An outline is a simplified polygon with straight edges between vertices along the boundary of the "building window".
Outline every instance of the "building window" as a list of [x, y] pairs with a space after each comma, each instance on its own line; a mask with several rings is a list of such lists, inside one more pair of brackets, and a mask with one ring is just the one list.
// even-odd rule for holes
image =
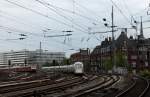
[[145, 55], [146, 61], [148, 59], [147, 56], [148, 55]]
[[145, 62], [145, 66], [148, 67], [148, 62]]
[[131, 56], [131, 59], [137, 59], [137, 56], [133, 55], [135, 56]]
[[135, 69], [136, 66], [136, 63], [134, 62], [133, 61], [132, 65]]

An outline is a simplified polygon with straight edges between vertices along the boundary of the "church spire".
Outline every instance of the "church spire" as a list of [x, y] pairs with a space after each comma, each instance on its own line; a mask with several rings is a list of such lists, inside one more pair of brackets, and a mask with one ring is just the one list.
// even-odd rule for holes
[[141, 38], [144, 38], [143, 31], [143, 27], [142, 16], [141, 17], [141, 21], [140, 30], [140, 34]]

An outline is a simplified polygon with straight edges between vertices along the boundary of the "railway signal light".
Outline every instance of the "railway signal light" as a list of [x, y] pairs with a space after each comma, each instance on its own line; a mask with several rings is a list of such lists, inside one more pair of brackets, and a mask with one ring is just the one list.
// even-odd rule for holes
[[28, 35], [22, 34], [18, 34], [21, 36], [26, 36]]
[[106, 21], [106, 18], [103, 18], [103, 21]]
[[61, 31], [64, 32], [74, 32], [70, 30], [66, 30], [68, 31]]
[[8, 65], [11, 66], [11, 60], [8, 60]]
[[19, 40], [24, 40], [26, 38], [19, 38]]
[[27, 59], [25, 59], [24, 61], [25, 67], [27, 63]]

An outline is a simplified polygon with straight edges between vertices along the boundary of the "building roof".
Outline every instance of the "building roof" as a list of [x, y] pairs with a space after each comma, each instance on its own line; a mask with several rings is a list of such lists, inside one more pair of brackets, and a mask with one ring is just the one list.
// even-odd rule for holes
[[101, 45], [99, 45], [95, 47], [92, 52], [91, 55], [97, 53], [98, 51], [99, 53], [101, 49]]

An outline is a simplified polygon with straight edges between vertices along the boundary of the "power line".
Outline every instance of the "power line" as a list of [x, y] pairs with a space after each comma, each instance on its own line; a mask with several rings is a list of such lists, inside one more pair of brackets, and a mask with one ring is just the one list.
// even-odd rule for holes
[[[46, 2], [43, 2], [39, 0], [35, 0], [44, 6], [51, 10], [60, 16], [64, 18], [73, 24], [74, 24], [84, 30], [86, 30], [83, 32], [88, 33], [86, 31], [88, 30], [86, 29], [80, 25], [72, 21], [72, 19], [70, 19], [64, 15], [60, 14], [61, 13], [58, 9], [53, 6], [51, 6], [52, 5]], [[73, 28], [75, 27], [73, 26], [72, 26]], [[52, 7], [51, 9], [50, 6], [51, 7]], [[52, 8], [53, 8], [54, 8], [53, 10]], [[45, 0], [43, 0], [43, 1], [44, 1]], [[60, 12], [57, 12], [58, 11]], [[74, 12], [73, 13], [74, 15]]]
[[[0, 18], [4, 18], [8, 20], [8, 19], [17, 23], [22, 24], [34, 29], [38, 29], [42, 31], [43, 32], [48, 32], [48, 31], [53, 29], [45, 28], [47, 30], [44, 30], [40, 29], [40, 27], [33, 25], [35, 24], [31, 25], [31, 23], [26, 23], [23, 21], [18, 21], [18, 17], [13, 16], [10, 14], [6, 13], [2, 11], [0, 11], [0, 13], [4, 13], [1, 15], [0, 14]], [[69, 32], [68, 30], [64, 32]], [[7, 15], [8, 16], [3, 16], [5, 15]], [[61, 31], [63, 32], [65, 31]], [[41, 28], [42, 28], [42, 27], [41, 26]], [[60, 30], [59, 29], [59, 31], [60, 31]], [[18, 32], [18, 31], [17, 30], [17, 32]], [[22, 32], [22, 31], [21, 30], [21, 32]], [[33, 32], [32, 31], [32, 33], [33, 33]], [[4, 15], [3, 15], [3, 14], [4, 14]]]
[[40, 36], [42, 36], [36, 33], [33, 33], [25, 31], [19, 30], [17, 29], [4, 26], [1, 26], [0, 24], [0, 29], [8, 30], [9, 31], [16, 32], [20, 33], [33, 35]]
[[91, 13], [91, 15], [99, 17], [102, 17], [96, 14], [96, 13], [91, 10], [80, 4], [75, 1], [76, 4], [83, 9], [90, 13]]
[[34, 29], [37, 29], [42, 30], [39, 28], [44, 28], [42, 27], [34, 25], [36, 24], [31, 24], [31, 22], [27, 23], [24, 22], [24, 20], [18, 17], [14, 16], [11, 14], [7, 13], [3, 11], [0, 11], [0, 13], [3, 15], [0, 15], [0, 18], [4, 18], [8, 20], [8, 19], [17, 23], [22, 24]]
[[[5, 0], [5, 1], [10, 3], [14, 5], [22, 8], [32, 12], [39, 15], [47, 18], [62, 24], [68, 26], [68, 27], [72, 27], [72, 26], [65, 23], [52, 17], [49, 17], [49, 16], [34, 10], [26, 7], [18, 4], [14, 2], [7, 0]], [[84, 32], [84, 31], [78, 28], [74, 28], [76, 27], [73, 28], [79, 31]]]
[[[34, 36], [37, 36], [40, 37], [38, 36], [42, 37], [42, 36], [38, 34], [34, 34], [30, 32], [20, 30], [13, 28], [6, 27], [4, 26], [0, 26], [0, 30], [1, 29], [7, 30], [13, 32], [26, 33], [27, 34], [28, 33]], [[18, 39], [5, 39], [10, 41], [13, 40], [19, 40], [21, 38], [16, 38]], [[64, 45], [64, 43], [60, 42], [59, 43], [60, 43]], [[58, 43], [58, 41], [56, 42]], [[66, 44], [65, 43], [65, 45], [66, 45]], [[69, 46], [70, 48], [70, 45]]]
[[125, 0], [122, 1], [123, 0], [121, 0], [122, 2], [123, 3], [125, 8], [128, 12], [131, 17], [132, 15], [131, 9], [130, 11], [129, 8]]
[[113, 0], [110, 0], [112, 3], [118, 10], [126, 20], [128, 22], [130, 22], [128, 23], [132, 26], [134, 26], [130, 21], [128, 18], [123, 12], [116, 4]]
[[[17, 32], [20, 33], [26, 33], [27, 34], [28, 33], [33, 35], [34, 36], [40, 36], [41, 38], [41, 35], [32, 33], [30, 32], [20, 30], [13, 28], [8, 27], [0, 26], [0, 29], [8, 30], [9, 33], [11, 30], [11, 33]], [[8, 39], [11, 40], [19, 40], [17, 39]], [[20, 22], [15, 20], [15, 21], [20, 23]], [[23, 34], [18, 34], [21, 35]], [[9, 19], [8, 17], [7, 19]], [[23, 24], [24, 24], [24, 23], [23, 22]], [[45, 31], [45, 30], [44, 29], [44, 31]]]
[[[54, 9], [51, 8], [49, 7], [50, 5], [49, 6], [48, 5], [43, 3], [43, 2], [40, 1], [40, 0], [34, 0], [38, 2], [47, 8], [59, 15], [58, 15], [71, 22], [71, 23], [73, 23], [72, 20], [71, 20], [67, 17], [61, 14], [60, 14], [60, 12], [57, 12], [58, 10], [57, 9], [53, 7]], [[84, 29], [86, 31], [87, 29], [86, 29], [81, 26], [82, 25], [76, 24], [75, 22], [74, 24], [82, 29]], [[54, 9], [55, 9], [55, 10]]]
[[[20, 5], [16, 3], [12, 2], [8, 0], [4, 0], [12, 4], [20, 7], [30, 11], [40, 15], [48, 18], [52, 18], [50, 17], [49, 17], [41, 13], [34, 10]], [[71, 26], [69, 25], [68, 25], [66, 26]], [[57, 20], [57, 22], [58, 22], [58, 21]], [[65, 25], [66, 25], [66, 24], [65, 23]], [[76, 27], [76, 29], [77, 29], [77, 28]], [[78, 30], [79, 30], [79, 29], [78, 28]], [[81, 30], [80, 29], [80, 31], [81, 31]]]
[[[12, 3], [12, 1], [6, 0], [4, 0], [10, 3], [11, 1], [11, 3], [15, 5], [23, 8], [30, 11], [34, 12], [34, 13], [38, 14], [47, 18], [52, 18], [44, 14], [34, 10], [20, 5], [14, 2]], [[70, 24], [69, 27], [71, 27]], [[79, 30], [78, 27], [77, 29]], [[64, 23], [64, 22], [63, 21], [63, 23]], [[68, 27], [68, 24], [67, 25]], [[80, 30], [81, 32], [81, 29]]]
[[[38, 34], [34, 34], [29, 32], [25, 32], [17, 29], [7, 27], [1, 26], [0, 25], [0, 29], [8, 30], [12, 32], [17, 32], [21, 33], [19, 32], [26, 33], [30, 33], [31, 35], [39, 37], [39, 36], [42, 37], [44, 37]], [[15, 40], [22, 40], [21, 36], [20, 38], [10, 39], [5, 39], [5, 41], [9, 41], [8, 40], [10, 41]], [[67, 45], [69, 47], [71, 46], [67, 44], [65, 44], [62, 42], [56, 40], [52, 40], [58, 43], [60, 43], [64, 45]], [[57, 37], [57, 36], [56, 35], [56, 37]], [[32, 38], [32, 40], [33, 40], [33, 39]], [[36, 40], [35, 39], [35, 41], [36, 41]]]
[[59, 10], [67, 12], [81, 17], [90, 21], [93, 22], [93, 21], [98, 23], [100, 22], [94, 19], [81, 14], [77, 12], [74, 12], [70, 10], [59, 7], [53, 5], [49, 3], [46, 4], [56, 9], [60, 9]]
[[[42, 2], [38, 0], [35, 0], [43, 4], [47, 4], [46, 5], [51, 7], [57, 10], [59, 9], [60, 10], [68, 12], [79, 16], [87, 19], [87, 20], [91, 20], [91, 18], [85, 16], [76, 12], [69, 10], [58, 7], [55, 6], [51, 4], [46, 2]], [[94, 23], [96, 25], [94, 22], [96, 22], [94, 21], [99, 22], [95, 20], [93, 18], [92, 21], [94, 20], [93, 25]], [[71, 20], [69, 21], [73, 23], [73, 21]], [[80, 27], [80, 25], [76, 24], [76, 25]], [[60, 16], [60, 12], [56, 12], [59, 13]], [[86, 28], [85, 30], [87, 30]], [[43, 0], [43, 1], [44, 1], [45, 0]], [[74, 2], [75, 4], [75, 1]], [[61, 16], [62, 16], [62, 15], [61, 14]], [[66, 18], [66, 17], [65, 16], [65, 18]]]

